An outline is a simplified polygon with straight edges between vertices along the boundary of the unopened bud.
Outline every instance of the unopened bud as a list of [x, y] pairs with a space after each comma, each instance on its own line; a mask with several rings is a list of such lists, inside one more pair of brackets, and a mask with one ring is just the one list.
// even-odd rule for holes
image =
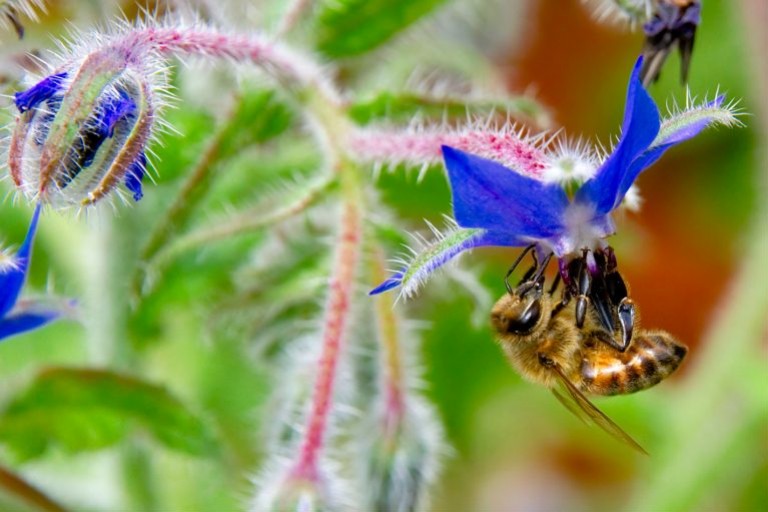
[[154, 113], [152, 86], [139, 71], [122, 63], [113, 52], [95, 52], [83, 60], [81, 66], [50, 75], [26, 91], [15, 94], [14, 101], [19, 111], [10, 144], [9, 155], [10, 174], [15, 184], [30, 198], [56, 206], [77, 205], [85, 206], [100, 201], [122, 183], [137, 201], [142, 197], [141, 183], [146, 167], [145, 149], [151, 135]]

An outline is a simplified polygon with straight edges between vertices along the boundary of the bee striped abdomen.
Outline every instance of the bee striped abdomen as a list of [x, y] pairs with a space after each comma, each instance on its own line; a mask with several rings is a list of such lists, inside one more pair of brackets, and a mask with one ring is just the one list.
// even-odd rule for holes
[[665, 332], [657, 331], [655, 332], [640, 332], [634, 336], [631, 344], [624, 353], [612, 349], [583, 351], [581, 370], [582, 390], [591, 394], [602, 395], [630, 394], [654, 386], [677, 369], [687, 352], [686, 348]]

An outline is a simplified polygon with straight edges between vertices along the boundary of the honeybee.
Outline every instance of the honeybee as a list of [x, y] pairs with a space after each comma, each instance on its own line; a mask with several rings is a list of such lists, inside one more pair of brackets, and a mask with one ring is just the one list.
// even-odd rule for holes
[[491, 322], [497, 332], [502, 348], [513, 367], [526, 379], [551, 389], [559, 401], [578, 417], [587, 422], [593, 422], [611, 435], [647, 455], [641, 446], [586, 398], [585, 394], [606, 396], [631, 393], [646, 389], [658, 383], [676, 370], [687, 353], [687, 348], [664, 331], [639, 329], [635, 333], [630, 344], [623, 352], [617, 349], [615, 340], [599, 323], [594, 314], [589, 314], [581, 328], [575, 326], [575, 301], [567, 303], [553, 300], [550, 293], [543, 293], [543, 276], [534, 281], [525, 281], [498, 300], [491, 311]]

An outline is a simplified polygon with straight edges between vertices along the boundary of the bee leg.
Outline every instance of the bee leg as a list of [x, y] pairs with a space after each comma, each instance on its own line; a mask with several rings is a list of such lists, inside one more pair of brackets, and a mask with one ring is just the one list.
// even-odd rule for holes
[[622, 345], [618, 347], [621, 352], [624, 352], [629, 345], [632, 338], [635, 316], [635, 306], [631, 299], [626, 297], [620, 301], [617, 312], [621, 328], [622, 339]]
[[560, 273], [556, 274], [552, 284], [549, 289], [548, 293], [551, 297], [557, 289], [561, 279], [561, 275], [559, 274]]
[[[533, 257], [534, 261], [534, 266], [528, 270], [518, 285], [518, 287], [509, 293], [522, 296], [528, 293], [531, 288], [537, 287], [539, 292], [539, 297], [542, 290], [543, 290], [544, 278], [543, 274], [553, 255], [550, 253], [544, 258], [543, 262], [539, 263], [538, 259], [534, 253]], [[507, 278], [506, 282], [509, 292], [509, 284]]]
[[526, 282], [533, 281], [532, 277], [535, 275], [538, 268], [538, 262], [534, 255], [534, 263], [525, 273], [518, 283], [518, 286]]
[[678, 29], [678, 47], [680, 55], [681, 65], [681, 79], [683, 84], [686, 84], [693, 50], [696, 28], [700, 22], [701, 8], [699, 1], [692, 1], [689, 5], [685, 7], [680, 20], [680, 25]]
[[582, 265], [579, 272], [578, 283], [578, 294], [576, 299], [575, 314], [576, 324], [579, 328], [583, 327], [590, 301], [589, 296], [592, 286], [592, 277], [586, 265]]
[[514, 290], [509, 282], [509, 278], [519, 264], [529, 251], [530, 252], [535, 246], [535, 244], [531, 244], [525, 248], [512, 265], [507, 272], [504, 279], [505, 286], [509, 294], [514, 294]]
[[613, 305], [615, 305], [618, 322], [622, 337], [622, 353], [628, 346], [632, 337], [636, 313], [634, 304], [630, 298], [627, 286], [624, 280], [618, 271], [615, 255], [610, 247], [605, 249], [606, 265], [605, 284], [608, 297]]
[[554, 254], [550, 253], [545, 256], [543, 261], [539, 264], [537, 259], [537, 270], [534, 275], [530, 280], [534, 282], [542, 281], [543, 284], [543, 275]]
[[592, 331], [588, 333], [588, 337], [598, 340], [604, 343], [614, 349], [620, 352], [624, 352], [627, 348], [620, 343], [610, 334], [606, 331], [601, 329], [597, 329]]
[[549, 358], [546, 354], [540, 352], [536, 354], [538, 359], [539, 364], [545, 367], [550, 368], [554, 367], [555, 363], [553, 359]]

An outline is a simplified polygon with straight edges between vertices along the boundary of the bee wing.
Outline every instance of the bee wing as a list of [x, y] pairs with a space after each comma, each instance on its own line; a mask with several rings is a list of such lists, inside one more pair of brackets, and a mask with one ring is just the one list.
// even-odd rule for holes
[[589, 426], [590, 422], [589, 418], [585, 415], [584, 411], [574, 404], [573, 399], [568, 399], [561, 393], [556, 389], [553, 388], [551, 391], [560, 403], [580, 420]]
[[570, 380], [566, 376], [559, 365], [555, 364], [553, 367], [560, 383], [567, 392], [567, 397], [553, 389], [553, 392], [558, 400], [569, 410], [582, 420], [588, 423], [594, 423], [616, 439], [627, 444], [643, 454], [649, 455], [633, 438], [588, 400]]

